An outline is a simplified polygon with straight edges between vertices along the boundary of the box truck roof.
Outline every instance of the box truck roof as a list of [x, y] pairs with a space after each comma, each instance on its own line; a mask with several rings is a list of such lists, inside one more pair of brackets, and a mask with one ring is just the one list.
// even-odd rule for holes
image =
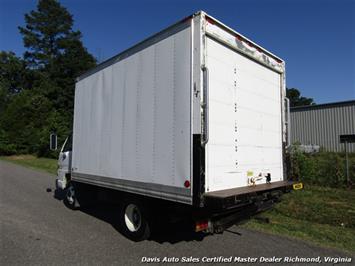
[[[191, 19], [196, 16], [204, 17], [206, 21], [206, 34], [212, 36], [218, 36], [219, 41], [223, 39], [225, 45], [232, 45], [234, 49], [236, 45], [239, 51], [245, 55], [257, 61], [262, 64], [272, 68], [280, 73], [284, 72], [285, 64], [283, 60], [264, 48], [249, 39], [243, 35], [237, 32], [203, 11], [199, 11], [189, 16], [188, 16], [174, 24], [155, 34], [147, 38], [133, 46], [112, 57], [101, 63], [94, 68], [77, 77], [77, 82], [111, 65], [128, 57], [153, 44], [178, 32], [188, 26], [189, 26]], [[235, 38], [230, 38], [232, 36]]]

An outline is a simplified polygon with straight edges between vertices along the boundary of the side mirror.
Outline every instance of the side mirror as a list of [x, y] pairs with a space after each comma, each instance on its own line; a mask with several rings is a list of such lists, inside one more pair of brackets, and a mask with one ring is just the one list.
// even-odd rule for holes
[[57, 150], [57, 135], [53, 133], [51, 134], [50, 135], [50, 150]]

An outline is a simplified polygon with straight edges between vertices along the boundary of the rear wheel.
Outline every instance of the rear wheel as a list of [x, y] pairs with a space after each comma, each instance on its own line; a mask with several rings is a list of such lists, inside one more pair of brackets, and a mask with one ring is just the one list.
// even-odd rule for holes
[[120, 225], [123, 232], [125, 236], [134, 241], [140, 241], [148, 239], [150, 236], [150, 229], [149, 224], [147, 218], [147, 210], [143, 208], [142, 204], [140, 202], [133, 200], [129, 201], [126, 201], [122, 206], [120, 214]]

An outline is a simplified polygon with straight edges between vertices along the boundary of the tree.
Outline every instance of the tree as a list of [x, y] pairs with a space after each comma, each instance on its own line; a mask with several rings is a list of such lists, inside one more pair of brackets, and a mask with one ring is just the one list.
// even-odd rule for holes
[[29, 14], [25, 14], [26, 27], [19, 27], [20, 32], [23, 36], [24, 46], [29, 49], [27, 50], [24, 55], [25, 60], [33, 67], [39, 69], [49, 67], [53, 62], [63, 51], [62, 42], [75, 38], [80, 38], [80, 32], [72, 30], [73, 19], [69, 12], [65, 8], [61, 6], [59, 2], [55, 0], [39, 0], [37, 7], [37, 11], [32, 10]]
[[13, 52], [9, 52], [1, 51], [0, 54], [0, 112], [4, 110], [11, 97], [15, 94], [19, 93], [23, 89], [24, 85], [25, 75], [25, 66], [24, 61], [16, 56]]
[[290, 106], [292, 107], [301, 106], [314, 105], [315, 103], [313, 99], [314, 98], [311, 98], [303, 97], [298, 89], [294, 88], [288, 89], [287, 87], [286, 91], [286, 95], [287, 97], [290, 101]]
[[0, 54], [0, 87], [7, 89], [7, 94], [15, 94], [19, 92], [23, 89], [23, 80], [25, 68], [25, 65], [22, 59], [17, 57], [13, 52], [9, 52], [1, 51]]
[[45, 90], [41, 92], [54, 103], [54, 108], [66, 110], [72, 113], [74, 94], [75, 78], [90, 68], [94, 67], [96, 63], [94, 57], [88, 53], [81, 41], [81, 31], [73, 31], [73, 17], [57, 0], [39, 0], [36, 11], [32, 11], [25, 15], [26, 27], [19, 27], [20, 32], [23, 36], [24, 45], [28, 50], [24, 53], [24, 58], [30, 68], [38, 70], [42, 74], [40, 83], [44, 82], [49, 83], [55, 83], [50, 87], [41, 86]]
[[39, 139], [40, 133], [46, 122], [48, 115], [52, 108], [48, 99], [32, 90], [25, 90], [20, 93], [15, 95], [14, 96], [1, 116], [1, 128], [3, 131], [4, 139], [7, 139], [7, 143], [2, 143], [1, 147], [9, 144], [13, 145], [15, 151], [19, 153], [33, 153], [37, 152], [39, 145]]
[[[18, 27], [23, 37], [24, 45], [27, 49], [22, 60], [18, 58], [12, 53], [0, 53], [0, 69], [1, 73], [0, 88], [0, 145], [0, 154], [21, 153], [36, 153], [43, 156], [50, 156], [48, 141], [50, 132], [56, 131], [62, 140], [71, 131], [73, 111], [75, 78], [92, 67], [96, 64], [94, 57], [90, 54], [82, 44], [80, 31], [73, 30], [73, 16], [57, 0], [39, 0], [37, 9], [25, 14], [25, 27]], [[7, 100], [6, 107], [3, 103], [8, 95], [12, 95], [11, 100]]]

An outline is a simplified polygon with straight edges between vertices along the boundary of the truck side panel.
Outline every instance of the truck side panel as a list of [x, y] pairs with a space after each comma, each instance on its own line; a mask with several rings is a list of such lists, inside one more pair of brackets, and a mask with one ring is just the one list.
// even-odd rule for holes
[[191, 160], [191, 116], [190, 112], [191, 96], [191, 25], [155, 43], [84, 78], [77, 82], [76, 87], [73, 138], [73, 179], [75, 180], [142, 194], [191, 204], [192, 193], [190, 188], [184, 186], [185, 181], [192, 183], [190, 170]]

